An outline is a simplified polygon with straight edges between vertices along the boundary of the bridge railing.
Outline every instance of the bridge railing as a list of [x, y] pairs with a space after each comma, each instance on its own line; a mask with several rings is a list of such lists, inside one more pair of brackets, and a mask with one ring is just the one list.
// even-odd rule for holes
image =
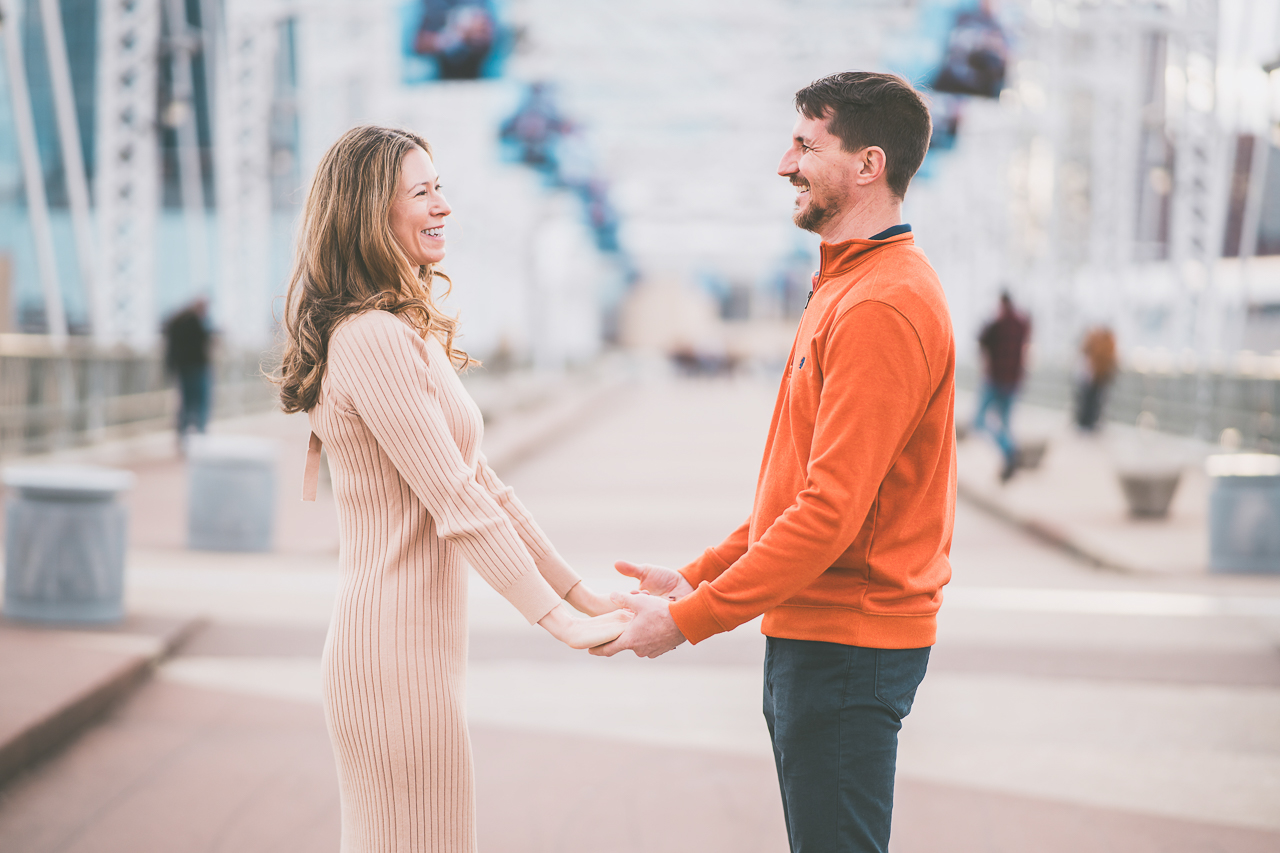
[[[0, 455], [22, 455], [85, 444], [113, 437], [162, 428], [175, 422], [179, 397], [173, 380], [166, 371], [160, 354], [101, 349], [74, 338], [60, 350], [44, 335], [0, 334]], [[270, 368], [270, 353], [218, 353], [214, 361], [213, 417], [222, 417], [267, 410], [276, 404], [275, 390], [262, 374], [263, 367]]]
[[[1216, 439], [1224, 429], [1233, 428], [1241, 433], [1243, 447], [1271, 451], [1280, 447], [1280, 377], [1221, 372], [1140, 371], [1127, 368], [1119, 373], [1110, 387], [1103, 416], [1111, 421], [1134, 424], [1141, 412], [1149, 412], [1155, 416], [1158, 429], [1175, 434]], [[1020, 398], [1029, 402], [1069, 410], [1074, 404], [1076, 380], [1071, 370], [1065, 367], [1048, 366], [1033, 368], [1025, 379]], [[976, 388], [981, 380], [977, 366], [967, 365], [957, 369], [957, 382], [961, 387]], [[1201, 424], [1202, 382], [1204, 397], [1203, 428]], [[957, 419], [963, 420], [973, 413], [957, 412]]]

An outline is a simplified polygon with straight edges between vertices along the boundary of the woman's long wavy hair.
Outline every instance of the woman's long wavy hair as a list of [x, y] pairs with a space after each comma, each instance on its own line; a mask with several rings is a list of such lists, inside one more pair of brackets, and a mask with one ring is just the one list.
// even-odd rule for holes
[[330, 334], [343, 319], [366, 310], [383, 310], [406, 318], [422, 336], [435, 335], [456, 367], [464, 368], [476, 363], [454, 345], [458, 321], [440, 312], [433, 299], [432, 286], [437, 277], [452, 285], [447, 276], [430, 265], [414, 265], [391, 232], [388, 218], [400, 185], [404, 155], [417, 146], [431, 156], [431, 148], [424, 138], [405, 130], [364, 125], [346, 132], [323, 156], [306, 199], [298, 247], [285, 302], [284, 330], [286, 334], [278, 383], [284, 412], [308, 411], [317, 404], [326, 365]]

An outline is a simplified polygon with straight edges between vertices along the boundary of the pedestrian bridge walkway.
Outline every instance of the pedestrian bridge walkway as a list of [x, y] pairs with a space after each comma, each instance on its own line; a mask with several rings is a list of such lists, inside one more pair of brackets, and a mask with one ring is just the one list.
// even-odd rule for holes
[[[954, 567], [930, 668], [902, 734], [894, 848], [897, 853], [1138, 851], [1263, 853], [1280, 846], [1280, 660], [1280, 588], [1274, 579], [1100, 572], [962, 503], [957, 516]], [[205, 618], [204, 626], [126, 702], [56, 756], [10, 784], [0, 798], [0, 848], [9, 851], [333, 850], [338, 836], [336, 781], [318, 698], [319, 659], [337, 576], [332, 497], [307, 505], [295, 500], [307, 430], [305, 419], [275, 415], [228, 425], [283, 441], [277, 552], [261, 556], [187, 553], [173, 536], [148, 529], [162, 506], [182, 501], [182, 468], [157, 452], [132, 464], [139, 476], [129, 587], [130, 607], [151, 619]], [[529, 626], [490, 589], [472, 584], [469, 705], [477, 770], [481, 849], [517, 853], [642, 853], [776, 853], [785, 843], [772, 760], [759, 707], [762, 638], [751, 625], [652, 661], [575, 654]], [[775, 388], [770, 379], [686, 380], [653, 377], [618, 386], [574, 415], [574, 428], [555, 429], [500, 470], [570, 561], [600, 589], [625, 588], [609, 569], [617, 557], [679, 565], [735, 527], [748, 511]], [[50, 636], [24, 645], [47, 672], [64, 669], [73, 647]], [[494, 451], [533, 421], [515, 412], [492, 423]]]

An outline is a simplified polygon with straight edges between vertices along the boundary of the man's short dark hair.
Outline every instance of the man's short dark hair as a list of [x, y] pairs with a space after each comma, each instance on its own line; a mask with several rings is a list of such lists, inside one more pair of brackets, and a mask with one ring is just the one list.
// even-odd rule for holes
[[800, 113], [810, 120], [828, 119], [828, 131], [840, 139], [843, 150], [853, 152], [876, 145], [885, 151], [888, 187], [900, 198], [904, 197], [911, 179], [922, 164], [931, 136], [931, 120], [928, 107], [920, 94], [904, 79], [896, 75], [871, 72], [842, 72], [817, 80], [795, 94], [795, 104]]

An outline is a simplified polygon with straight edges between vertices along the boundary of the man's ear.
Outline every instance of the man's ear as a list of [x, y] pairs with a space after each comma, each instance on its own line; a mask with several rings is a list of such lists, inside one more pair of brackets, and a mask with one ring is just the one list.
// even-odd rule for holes
[[882, 148], [878, 146], [869, 146], [858, 152], [857, 166], [855, 176], [856, 183], [860, 186], [865, 186], [873, 183], [885, 175], [887, 168], [887, 158]]

